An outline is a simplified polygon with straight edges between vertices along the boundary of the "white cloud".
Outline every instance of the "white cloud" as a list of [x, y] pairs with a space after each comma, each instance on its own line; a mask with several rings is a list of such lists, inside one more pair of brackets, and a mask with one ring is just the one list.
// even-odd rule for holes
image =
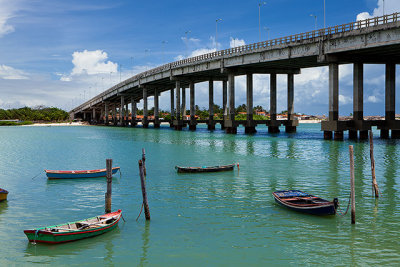
[[352, 98], [350, 97], [339, 94], [339, 103], [345, 105], [351, 103], [352, 103]]
[[378, 16], [382, 16], [383, 14], [383, 10], [384, 8], [385, 14], [391, 14], [399, 11], [400, 9], [400, 1], [396, 0], [388, 0], [382, 1], [384, 0], [378, 0], [377, 2], [377, 6], [373, 11], [372, 13], [364, 12], [358, 14], [357, 16], [357, 20], [362, 20]]
[[17, 80], [28, 79], [27, 75], [22, 71], [5, 65], [0, 65], [0, 79], [13, 80]]
[[108, 57], [107, 53], [101, 50], [97, 50], [93, 51], [84, 50], [83, 52], [77, 52], [77, 51], [73, 53], [73, 58], [72, 63], [75, 64], [71, 74], [74, 75], [85, 73], [90, 74], [88, 75], [95, 74], [104, 73], [117, 72], [117, 64], [110, 61], [106, 61]]
[[12, 1], [6, 0], [0, 0], [0, 37], [12, 32], [15, 30], [13, 26], [9, 24], [9, 20], [14, 17], [18, 9], [19, 0]]
[[232, 48], [240, 46], [244, 46], [246, 44], [244, 40], [242, 39], [241, 39], [230, 37], [230, 48]]
[[114, 63], [110, 61], [106, 61], [108, 57], [107, 53], [102, 50], [98, 50], [92, 51], [84, 50], [83, 52], [75, 51], [72, 55], [73, 57], [72, 62], [74, 66], [70, 74], [71, 75], [62, 75], [60, 79], [62, 81], [72, 81], [73, 77], [77, 78], [75, 77], [82, 75], [110, 74], [118, 72], [118, 64]]
[[368, 102], [372, 103], [376, 103], [381, 102], [381, 100], [375, 96], [368, 96], [367, 101]]

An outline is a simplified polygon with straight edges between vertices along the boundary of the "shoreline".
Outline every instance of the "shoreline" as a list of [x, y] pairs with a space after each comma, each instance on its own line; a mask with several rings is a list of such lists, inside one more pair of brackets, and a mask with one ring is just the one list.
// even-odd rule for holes
[[23, 127], [35, 127], [33, 126], [41, 127], [62, 126], [85, 126], [89, 125], [87, 123], [79, 122], [70, 122], [72, 123], [66, 122], [62, 122], [64, 123], [35, 123], [28, 125], [20, 125]]

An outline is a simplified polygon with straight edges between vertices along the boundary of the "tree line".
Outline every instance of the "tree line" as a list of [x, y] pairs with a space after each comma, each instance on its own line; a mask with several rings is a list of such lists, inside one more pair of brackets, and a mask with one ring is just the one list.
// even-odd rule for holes
[[9, 120], [32, 121], [44, 121], [48, 122], [53, 121], [63, 121], [68, 120], [69, 116], [68, 112], [58, 108], [52, 107], [48, 107], [40, 106], [35, 108], [25, 107], [17, 109], [0, 109], [0, 120]]

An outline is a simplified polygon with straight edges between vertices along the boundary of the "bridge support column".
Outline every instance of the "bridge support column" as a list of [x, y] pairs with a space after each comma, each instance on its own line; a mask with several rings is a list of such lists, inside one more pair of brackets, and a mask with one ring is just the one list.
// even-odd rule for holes
[[117, 107], [115, 103], [114, 102], [113, 109], [113, 125], [116, 126], [118, 122], [117, 117]]
[[93, 107], [92, 112], [92, 117], [91, 124], [97, 124], [96, 115], [96, 109], [97, 108]]
[[143, 128], [148, 128], [148, 107], [147, 90], [148, 92], [147, 88], [144, 87], [143, 90], [143, 118], [142, 122]]
[[180, 97], [181, 93], [181, 85], [180, 81], [176, 81], [176, 116], [176, 120], [174, 120], [174, 126], [175, 130], [182, 130], [183, 123], [181, 119], [181, 111], [180, 109], [181, 101]]
[[159, 90], [157, 89], [155, 89], [154, 94], [154, 128], [160, 128], [159, 111]]
[[135, 98], [131, 97], [131, 125], [132, 127], [137, 125], [136, 119], [137, 111], [137, 102], [133, 99]]
[[174, 125], [175, 114], [174, 101], [174, 88], [171, 88], [170, 93], [170, 116], [171, 114], [170, 123], [170, 127], [173, 127]]
[[228, 80], [229, 100], [229, 113], [226, 120], [224, 120], [224, 124], [226, 132], [226, 133], [235, 134], [237, 133], [237, 125], [235, 119], [235, 77], [233, 73], [229, 73], [228, 76]]
[[298, 124], [298, 122], [294, 115], [294, 74], [288, 74], [287, 77], [287, 108], [288, 114], [287, 119], [288, 119], [285, 126], [285, 131], [288, 133], [292, 133], [296, 132], [296, 127]]
[[222, 101], [223, 121], [221, 124], [221, 129], [225, 129], [224, 122], [227, 118], [228, 113], [227, 108], [227, 81], [223, 80], [222, 83]]
[[207, 123], [208, 127], [208, 130], [215, 130], [214, 113], [214, 90], [213, 81], [211, 78], [209, 81], [209, 119]]
[[182, 103], [181, 108], [182, 116], [182, 120], [185, 120], [186, 118], [186, 88], [184, 86], [181, 88], [182, 96], [182, 101], [181, 99]]
[[125, 126], [124, 115], [124, 107], [125, 103], [124, 96], [121, 96], [120, 110], [119, 112], [120, 126]]
[[385, 90], [385, 117], [384, 126], [380, 127], [381, 131], [381, 138], [389, 138], [389, 130], [391, 130], [392, 138], [399, 138], [400, 129], [399, 128], [398, 121], [395, 121], [395, 86], [396, 68], [396, 64], [392, 63], [387, 63], [386, 66]]
[[104, 117], [105, 111], [104, 113], [104, 108], [101, 108], [100, 106], [100, 119], [99, 120], [101, 124], [104, 124], [105, 119], [104, 121]]
[[256, 131], [256, 125], [253, 119], [253, 74], [247, 74], [246, 77], [246, 95], [247, 101], [246, 105], [247, 111], [246, 109], [247, 118], [245, 126], [245, 133], [255, 133]]
[[360, 133], [359, 138], [362, 139], [368, 139], [368, 130], [372, 128], [364, 123], [363, 116], [363, 77], [364, 79], [363, 63], [358, 62], [353, 64], [353, 122], [354, 126], [349, 131], [349, 139], [357, 139], [357, 131], [361, 132]]
[[105, 104], [105, 125], [109, 126], [107, 125], [109, 125], [109, 112], [110, 114], [109, 109], [109, 102], [106, 101]]
[[280, 132], [279, 128], [280, 124], [277, 120], [277, 76], [275, 73], [271, 73], [270, 76], [270, 120], [268, 124], [267, 123], [269, 133], [278, 133]]
[[196, 130], [196, 126], [197, 124], [195, 116], [195, 87], [194, 82], [190, 82], [189, 86], [190, 94], [190, 115], [189, 130]]
[[[343, 124], [339, 123], [338, 118], [339, 104], [338, 100], [339, 94], [339, 67], [338, 63], [330, 63], [329, 66], [329, 120], [321, 123], [321, 130], [324, 131], [324, 139], [329, 139], [332, 137], [332, 131], [334, 131], [334, 140], [343, 140]], [[329, 130], [331, 133], [327, 133]]]
[[128, 126], [129, 124], [129, 111], [128, 104], [126, 101], [125, 105], [124, 116], [125, 116], [124, 118], [125, 122], [125, 126]]

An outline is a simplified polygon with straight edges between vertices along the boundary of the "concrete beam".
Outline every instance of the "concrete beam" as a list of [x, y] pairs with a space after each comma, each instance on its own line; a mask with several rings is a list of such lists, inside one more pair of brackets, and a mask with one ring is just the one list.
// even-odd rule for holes
[[329, 64], [329, 121], [334, 121], [338, 120], [339, 102], [338, 103], [339, 91], [339, 65], [336, 63], [333, 63]]
[[387, 63], [386, 66], [385, 87], [385, 119], [388, 120], [395, 120], [395, 85], [396, 65], [393, 63]]
[[356, 120], [363, 120], [363, 75], [363, 63], [354, 63], [353, 68], [353, 119]]

